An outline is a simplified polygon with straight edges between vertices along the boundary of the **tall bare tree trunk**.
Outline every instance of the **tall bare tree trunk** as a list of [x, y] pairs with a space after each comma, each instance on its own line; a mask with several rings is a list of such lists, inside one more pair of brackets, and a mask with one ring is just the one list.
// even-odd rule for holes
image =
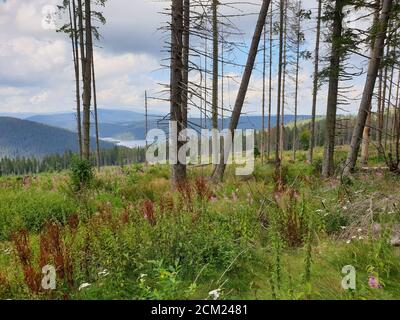
[[342, 35], [343, 13], [343, 8], [346, 1], [340, 0], [336, 0], [335, 4], [333, 22], [332, 41], [332, 45], [330, 61], [330, 67], [329, 84], [327, 108], [326, 123], [326, 132], [325, 151], [324, 155], [322, 175], [325, 177], [333, 176], [334, 172], [334, 154], [335, 144], [336, 124], [336, 120], [338, 97], [338, 88], [340, 73], [341, 52], [342, 46], [340, 40]]
[[317, 27], [315, 49], [314, 65], [313, 86], [312, 109], [310, 140], [309, 143], [310, 147], [309, 152], [309, 161], [312, 165], [314, 157], [314, 151], [316, 139], [316, 125], [315, 127], [316, 119], [317, 102], [318, 88], [318, 84], [319, 62], [320, 38], [321, 34], [321, 26], [322, 4], [322, 0], [318, 0], [318, 6]]
[[288, 17], [287, 13], [288, 5], [288, 0], [285, 0], [284, 3], [285, 8], [284, 9], [284, 36], [283, 43], [284, 47], [283, 56], [283, 64], [282, 87], [282, 97], [281, 116], [281, 120], [280, 143], [280, 156], [281, 162], [283, 158], [283, 154], [285, 146], [284, 147], [285, 141], [285, 108], [286, 88], [286, 84], [287, 62], [287, 28], [288, 20], [287, 22]]
[[[82, 86], [83, 86], [82, 91], [82, 106], [84, 110], [85, 90], [85, 83], [87, 82], [85, 72], [86, 74], [86, 54], [85, 50], [84, 23], [84, 19], [83, 17], [84, 13], [82, 0], [77, 0], [78, 21], [79, 43], [81, 60]], [[81, 138], [82, 152], [82, 156], [84, 156], [84, 148], [83, 133], [82, 124], [81, 126]]]
[[295, 86], [295, 116], [293, 134], [293, 160], [296, 160], [297, 144], [297, 132], [298, 128], [297, 127], [298, 105], [298, 100], [299, 78], [299, 69], [300, 55], [301, 33], [301, 1], [298, 1], [298, 6], [297, 11], [298, 15], [297, 28], [297, 37], [296, 58], [296, 65]]
[[[177, 121], [177, 131], [178, 135], [184, 128], [183, 124], [182, 105], [182, 95], [183, 69], [184, 69], [182, 57], [183, 53], [183, 36], [184, 30], [183, 19], [184, 11], [183, 0], [173, 0], [171, 10], [172, 14], [171, 29], [171, 83], [170, 87], [171, 93], [170, 104], [171, 121]], [[177, 153], [172, 156], [177, 159], [177, 163], [172, 165], [172, 181], [175, 186], [186, 179], [186, 164], [179, 163], [178, 156], [178, 150], [182, 147], [185, 142], [177, 140], [177, 150], [173, 151]], [[174, 139], [177, 137], [170, 137], [170, 139]]]
[[[229, 129], [230, 129], [233, 135], [234, 131], [237, 127], [240, 117], [246, 95], [254, 66], [260, 41], [265, 23], [269, 8], [270, 0], [263, 0], [260, 12], [253, 37], [246, 64], [241, 83], [236, 100], [232, 115]], [[216, 167], [213, 174], [213, 181], [221, 181], [223, 177], [225, 170], [226, 166], [224, 156], [224, 152], [221, 152], [220, 163]]]
[[360, 161], [362, 166], [366, 166], [368, 164], [369, 156], [369, 151], [370, 135], [371, 123], [372, 119], [371, 116], [371, 112], [369, 112], [367, 119], [366, 125], [363, 131], [362, 145], [361, 152], [361, 157]]
[[91, 15], [91, 1], [86, 0], [84, 6], [85, 4], [85, 40], [86, 54], [84, 62], [83, 83], [83, 157], [88, 160], [90, 157], [90, 112], [91, 98], [92, 76], [91, 72], [92, 64], [92, 38]]
[[261, 163], [264, 164], [265, 150], [265, 114], [266, 84], [266, 34], [267, 30], [266, 29], [266, 25], [264, 25], [263, 42], [263, 71], [262, 98], [262, 120], [261, 141]]
[[390, 118], [390, 114], [392, 94], [393, 83], [394, 79], [393, 80], [394, 74], [394, 65], [391, 66], [391, 71], [389, 81], [389, 88], [387, 102], [385, 128], [386, 128], [385, 132], [385, 136], [384, 143], [385, 151], [387, 148], [388, 142], [388, 138], [390, 134], [390, 124], [389, 122]]
[[275, 155], [275, 176], [277, 177], [281, 175], [281, 167], [280, 146], [280, 132], [281, 122], [280, 118], [281, 110], [282, 88], [282, 75], [283, 53], [283, 37], [284, 29], [283, 31], [284, 25], [284, 10], [285, 2], [284, 0], [280, 0], [280, 20], [279, 43], [279, 54], [278, 77], [278, 81], [277, 104], [277, 108], [276, 131]]
[[379, 71], [379, 84], [378, 88], [377, 115], [376, 142], [378, 149], [378, 155], [382, 157], [382, 147], [381, 149], [382, 143], [383, 123], [382, 119], [382, 115], [383, 97], [382, 98], [383, 92], [383, 68], [381, 67]]
[[190, 43], [190, 0], [184, 0], [184, 19], [183, 42], [183, 88], [182, 107], [182, 111], [183, 125], [186, 129], [188, 118], [188, 102], [189, 80], [189, 65]]
[[221, 128], [223, 131], [224, 127], [224, 45], [223, 30], [221, 26], [221, 38], [222, 36], [221, 45]]
[[[371, 105], [370, 110], [370, 111], [367, 118], [366, 125], [363, 131], [363, 137], [361, 149], [361, 157], [360, 161], [362, 166], [366, 166], [368, 164], [369, 158], [369, 154], [370, 138], [371, 132], [372, 118]], [[377, 25], [379, 21], [380, 12], [381, 6], [381, 0], [376, 0], [375, 3], [375, 11], [374, 15], [373, 26]], [[373, 50], [374, 42], [373, 40], [371, 43], [371, 51]]]
[[[73, 54], [75, 75], [76, 95], [76, 106], [77, 128], [78, 145], [79, 155], [82, 159], [82, 141], [81, 118], [81, 108], [80, 85], [80, 76], [79, 57], [78, 40], [78, 36], [79, 32], [77, 28], [77, 16], [75, 0], [72, 0], [69, 4], [69, 12], [71, 27], [71, 37]], [[71, 10], [71, 2], [72, 4], [72, 13]]]
[[95, 66], [94, 59], [93, 46], [92, 48], [92, 73], [93, 93], [93, 97], [94, 115], [95, 129], [96, 149], [96, 156], [97, 170], [100, 171], [101, 163], [100, 151], [99, 132], [98, 114], [97, 99], [96, 81], [95, 72]]
[[212, 117], [213, 129], [218, 129], [218, 95], [219, 97], [218, 88], [219, 63], [218, 60], [219, 51], [218, 28], [218, 0], [212, 0], [212, 18], [213, 40], [213, 81], [212, 104]]
[[271, 1], [270, 8], [270, 29], [269, 50], [269, 88], [268, 115], [268, 149], [267, 154], [268, 160], [270, 159], [270, 155], [272, 146], [271, 127], [271, 123], [272, 103], [272, 65], [273, 43], [273, 4]]
[[393, 0], [384, 0], [381, 15], [380, 17], [375, 40], [374, 47], [369, 64], [367, 77], [359, 110], [356, 125], [354, 129], [350, 147], [350, 149], [344, 170], [344, 174], [347, 175], [353, 170], [356, 164], [363, 132], [368, 115], [370, 113], [371, 103], [376, 81], [384, 51], [384, 47], [390, 14], [393, 4]]

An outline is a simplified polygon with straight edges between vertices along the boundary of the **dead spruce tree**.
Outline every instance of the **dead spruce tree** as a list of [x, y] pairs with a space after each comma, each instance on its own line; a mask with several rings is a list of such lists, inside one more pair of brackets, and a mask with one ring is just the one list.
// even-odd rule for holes
[[325, 147], [322, 173], [323, 177], [328, 177], [334, 175], [334, 158], [336, 126], [336, 119], [338, 102], [339, 88], [339, 81], [341, 70], [341, 63], [344, 55], [343, 42], [343, 24], [344, 14], [343, 10], [346, 4], [348, 4], [348, 0], [335, 0], [333, 5], [331, 5], [331, 0], [328, 4], [325, 18], [331, 21], [331, 33], [330, 37], [331, 45], [330, 64], [327, 72], [329, 75], [329, 85], [327, 103], [325, 141]]
[[[170, 120], [176, 122], [177, 126], [177, 133], [179, 133], [185, 129], [184, 127], [182, 107], [183, 99], [183, 69], [184, 71], [182, 55], [183, 55], [184, 9], [183, 0], [172, 0], [171, 15], [172, 19], [171, 24], [171, 61], [170, 70], [171, 74], [170, 95]], [[176, 160], [176, 164], [172, 164], [172, 181], [175, 186], [186, 180], [186, 164], [182, 163], [178, 160], [178, 151], [184, 145], [180, 138], [173, 142], [176, 143], [176, 149], [170, 147], [170, 160], [172, 156]], [[170, 138], [175, 140], [174, 133], [170, 132]]]
[[[259, 45], [270, 5], [270, 0], [263, 0], [258, 19], [255, 29], [250, 48], [246, 65], [232, 114], [231, 120], [229, 128], [232, 133], [237, 128], [247, 91], [254, 66], [258, 50]], [[220, 160], [218, 164], [215, 169], [212, 177], [214, 181], [221, 181], [223, 178], [226, 166], [224, 152], [222, 151], [220, 156]]]
[[[93, 46], [94, 48], [93, 39], [99, 39], [100, 36], [97, 28], [92, 23], [94, 19], [104, 25], [105, 19], [101, 12], [92, 10], [92, 5], [103, 6], [105, 5], [106, 0], [87, 1], [77, 0], [64, 0], [62, 4], [59, 8], [61, 12], [68, 11], [68, 18], [69, 22], [60, 28], [57, 32], [63, 32], [69, 35], [71, 39], [73, 56], [76, 90], [78, 147], [80, 155], [86, 159], [90, 158], [90, 137], [91, 101], [93, 96], [94, 104], [94, 110], [96, 141], [96, 158], [97, 166], [100, 167], [100, 151], [97, 108], [97, 103]], [[82, 79], [82, 88], [79, 84]], [[81, 100], [83, 107], [81, 111]], [[80, 93], [82, 91], [82, 99]]]
[[348, 175], [355, 167], [364, 129], [368, 115], [370, 112], [372, 98], [384, 50], [384, 46], [388, 25], [393, 4], [393, 0], [384, 0], [375, 38], [374, 46], [370, 57], [367, 76], [360, 105], [355, 128], [354, 129], [352, 138], [350, 148], [344, 170], [344, 174]]
[[319, 85], [318, 72], [319, 74], [319, 62], [320, 58], [319, 55], [320, 49], [321, 27], [322, 5], [322, 0], [318, 0], [318, 5], [316, 21], [316, 39], [315, 43], [314, 64], [313, 85], [312, 108], [311, 118], [310, 133], [309, 149], [308, 160], [312, 165], [314, 156], [314, 151], [316, 139], [316, 118], [317, 104], [317, 100]]

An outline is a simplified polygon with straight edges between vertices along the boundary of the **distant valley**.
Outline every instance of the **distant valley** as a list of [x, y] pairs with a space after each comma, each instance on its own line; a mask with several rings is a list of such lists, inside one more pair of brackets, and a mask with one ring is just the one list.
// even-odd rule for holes
[[[11, 117], [0, 116], [0, 157], [40, 157], [51, 154], [59, 154], [69, 151], [77, 152], [76, 123], [76, 114], [70, 113], [34, 115], [30, 114], [15, 114]], [[130, 147], [143, 146], [145, 138], [145, 114], [124, 110], [113, 110], [101, 109], [98, 114], [99, 120], [99, 135], [102, 140], [101, 144], [102, 148], [110, 148], [117, 144]], [[260, 130], [262, 126], [262, 117], [243, 115], [240, 120], [238, 129], [253, 129]], [[168, 131], [168, 122], [160, 115], [148, 115], [148, 130], [158, 128]], [[198, 130], [201, 126], [211, 128], [211, 120], [204, 121], [198, 118], [190, 118], [189, 127]], [[285, 115], [286, 124], [294, 121], [294, 115]], [[299, 121], [308, 120], [311, 116], [301, 115], [297, 117]], [[223, 122], [224, 128], [228, 127], [231, 118], [225, 118]], [[271, 126], [275, 128], [276, 116], [271, 116]], [[220, 118], [218, 127], [222, 128], [222, 122]], [[93, 120], [92, 118], [92, 135], [94, 135]], [[266, 127], [268, 123], [267, 117], [265, 123]], [[92, 144], [93, 148], [95, 144], [94, 138]]]

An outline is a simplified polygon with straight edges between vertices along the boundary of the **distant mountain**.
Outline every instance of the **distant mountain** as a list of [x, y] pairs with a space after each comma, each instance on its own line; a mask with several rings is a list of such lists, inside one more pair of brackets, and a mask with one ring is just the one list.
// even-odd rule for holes
[[[101, 138], [110, 138], [118, 140], [143, 140], [145, 137], [145, 118], [143, 114], [129, 111], [119, 110], [107, 110], [101, 109], [99, 112], [99, 134]], [[76, 123], [75, 114], [71, 113], [61, 114], [37, 115], [28, 118], [29, 120], [65, 129], [72, 131], [76, 131]], [[238, 127], [240, 129], [253, 129], [260, 130], [262, 127], [262, 116], [252, 116], [242, 115]], [[162, 116], [158, 115], [150, 115], [148, 122], [148, 129], [160, 128], [167, 130], [167, 121], [162, 121]], [[188, 120], [190, 125], [193, 129], [198, 129], [203, 122], [198, 118], [192, 118]], [[294, 122], [294, 116], [292, 115], [285, 115], [285, 123]], [[298, 121], [309, 119], [311, 116], [303, 115], [298, 115]], [[231, 118], [224, 118], [224, 128], [228, 127]], [[276, 116], [271, 116], [271, 126], [274, 127], [276, 123]], [[211, 127], [211, 120], [207, 120], [206, 127]], [[219, 128], [223, 127], [221, 118], [219, 121]], [[268, 120], [266, 116], [265, 122], [267, 128]], [[94, 135], [94, 130], [91, 131]]]
[[[98, 117], [99, 123], [116, 124], [120, 124], [136, 122], [143, 122], [145, 118], [144, 114], [139, 113], [130, 111], [122, 110], [116, 110], [98, 109]], [[49, 125], [52, 126], [65, 129], [72, 131], [76, 130], [76, 113], [61, 113], [59, 114], [53, 114], [35, 115], [25, 118], [28, 120]], [[92, 116], [92, 123], [93, 121], [93, 114]]]
[[[7, 117], [0, 117], [0, 158], [7, 157], [13, 158], [18, 157], [41, 157], [52, 154], [62, 154], [67, 151], [77, 152], [78, 151], [76, 134], [66, 130], [45, 125], [30, 121]], [[114, 145], [110, 143], [101, 141], [101, 148], [112, 148]], [[93, 138], [91, 142], [92, 147], [96, 146]]]
[[[121, 125], [117, 124], [112, 125], [100, 124], [100, 136], [124, 140], [129, 140], [122, 137], [134, 137], [134, 139], [141, 140], [145, 139], [145, 124], [143, 123], [134, 123]], [[240, 119], [238, 126], [238, 129], [247, 129], [262, 130], [262, 116], [249, 116], [243, 115]], [[189, 127], [195, 130], [199, 130], [201, 127], [212, 128], [212, 122], [209, 118], [204, 125], [204, 120], [200, 120], [199, 118], [189, 118], [188, 123]], [[148, 125], [148, 130], [158, 128], [168, 132], [168, 121], [164, 120], [160, 120], [150, 119]], [[221, 119], [219, 119], [219, 128], [222, 129], [222, 123], [224, 129], [228, 128], [230, 123], [231, 118], [225, 118], [223, 124]], [[285, 115], [284, 123], [288, 124], [293, 122], [295, 118], [293, 115]], [[298, 122], [310, 119], [311, 117], [307, 115], [298, 115]], [[276, 116], [271, 116], [271, 128], [276, 127]], [[268, 119], [266, 116], [265, 121], [265, 127], [267, 130], [268, 124]]]
[[7, 113], [0, 113], [0, 117], [10, 117], [20, 119], [25, 119], [35, 115], [35, 113], [9, 113], [5, 112]]

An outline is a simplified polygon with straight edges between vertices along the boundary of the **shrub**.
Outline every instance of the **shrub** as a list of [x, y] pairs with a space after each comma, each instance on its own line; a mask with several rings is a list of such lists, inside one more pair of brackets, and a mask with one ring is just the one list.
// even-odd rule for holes
[[74, 190], [75, 191], [79, 191], [90, 185], [94, 177], [92, 163], [88, 160], [84, 159], [74, 158], [72, 162], [70, 170], [70, 174], [71, 184]]

